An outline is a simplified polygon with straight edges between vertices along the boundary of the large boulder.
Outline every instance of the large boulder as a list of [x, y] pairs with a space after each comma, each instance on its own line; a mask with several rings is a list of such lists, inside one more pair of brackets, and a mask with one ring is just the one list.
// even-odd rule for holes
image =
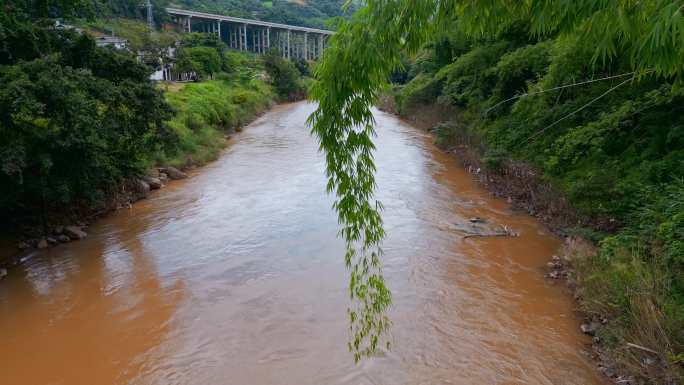
[[79, 240], [85, 238], [87, 235], [87, 233], [83, 231], [80, 227], [76, 226], [66, 226], [64, 230], [64, 234], [70, 238], [72, 240]]
[[150, 176], [144, 176], [143, 181], [147, 183], [152, 190], [160, 189], [163, 185], [162, 181], [159, 178]]
[[170, 179], [175, 180], [183, 179], [187, 178], [187, 174], [186, 174], [179, 170], [171, 166], [160, 169], [160, 171], [166, 174]]
[[37, 246], [38, 249], [45, 249], [49, 246], [48, 241], [44, 238], [43, 238], [39, 240], [36, 246]]
[[601, 326], [601, 324], [595, 321], [591, 321], [593, 322], [583, 324], [580, 326], [580, 330], [584, 333], [589, 335], [594, 336], [598, 330]]
[[143, 180], [141, 179], [136, 179], [133, 184], [134, 198], [136, 200], [146, 198], [149, 193], [151, 189], [149, 184]]

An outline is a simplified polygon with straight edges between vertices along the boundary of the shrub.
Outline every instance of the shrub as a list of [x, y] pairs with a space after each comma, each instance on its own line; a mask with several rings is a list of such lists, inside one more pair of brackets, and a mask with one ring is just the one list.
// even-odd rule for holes
[[[145, 164], [146, 155], [165, 143], [173, 142], [173, 133], [168, 130], [163, 122], [171, 116], [171, 111], [164, 101], [161, 92], [155, 89], [147, 79], [138, 77], [136, 70], [129, 70], [128, 74], [110, 73], [111, 79], [95, 76], [99, 64], [118, 60], [116, 52], [94, 48], [91, 56], [82, 59], [89, 67], [77, 68], [61, 65], [57, 56], [34, 60], [0, 68], [0, 82], [4, 85], [0, 91], [0, 134], [4, 139], [0, 145], [2, 160], [0, 171], [0, 210], [5, 218], [17, 218], [45, 210], [56, 209], [82, 201], [94, 204], [103, 197], [102, 190], [106, 190], [124, 178], [141, 171]], [[140, 67], [135, 61], [128, 61], [129, 66]]]
[[263, 64], [266, 71], [269, 75], [272, 84], [276, 92], [281, 99], [288, 100], [295, 100], [303, 97], [306, 90], [300, 82], [300, 73], [292, 62], [282, 58], [276, 50], [272, 49], [267, 54], [263, 56]]

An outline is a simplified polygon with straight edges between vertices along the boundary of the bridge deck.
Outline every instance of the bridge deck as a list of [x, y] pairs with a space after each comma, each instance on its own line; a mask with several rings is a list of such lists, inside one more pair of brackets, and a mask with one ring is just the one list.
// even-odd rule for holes
[[235, 23], [268, 27], [286, 30], [313, 33], [327, 35], [331, 35], [335, 33], [333, 31], [289, 25], [241, 18], [208, 13], [172, 8], [166, 8], [167, 12], [172, 15], [190, 17], [207, 20], [216, 20]]

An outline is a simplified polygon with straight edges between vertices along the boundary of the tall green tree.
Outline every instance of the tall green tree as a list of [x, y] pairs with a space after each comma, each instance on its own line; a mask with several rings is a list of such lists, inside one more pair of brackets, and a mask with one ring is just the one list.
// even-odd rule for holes
[[217, 50], [211, 47], [206, 47], [199, 46], [195, 47], [183, 47], [178, 50], [176, 62], [176, 69], [181, 72], [194, 72], [201, 77], [213, 78], [214, 74], [218, 72], [222, 69], [222, 58]]
[[[55, 30], [50, 20], [43, 19], [45, 12], [29, 9], [31, 3], [7, 3], [7, 12], [0, 14], [0, 35], [5, 39], [0, 46], [0, 132], [0, 216], [26, 222], [44, 210], [62, 210], [80, 203], [87, 205], [101, 204], [114, 187], [124, 179], [142, 172], [149, 153], [175, 140], [165, 122], [173, 115], [162, 94], [149, 79], [150, 68], [136, 60], [132, 54], [97, 47], [91, 37], [66, 30]], [[58, 14], [76, 12], [80, 1], [42, 4]]]
[[300, 73], [296, 67], [291, 61], [283, 59], [277, 49], [270, 49], [262, 59], [264, 66], [279, 97], [284, 100], [295, 100], [303, 95], [304, 91], [300, 81]]

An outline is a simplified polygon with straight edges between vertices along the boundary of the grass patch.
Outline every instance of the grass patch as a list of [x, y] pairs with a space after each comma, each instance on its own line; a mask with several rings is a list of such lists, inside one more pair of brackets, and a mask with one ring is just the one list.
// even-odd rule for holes
[[158, 152], [153, 160], [157, 164], [164, 164], [182, 168], [194, 165], [201, 165], [215, 159], [225, 144], [224, 135], [250, 122], [259, 114], [271, 106], [273, 102], [273, 95], [269, 86], [260, 80], [252, 79], [246, 81], [230, 80], [224, 79], [195, 83], [185, 83], [181, 88], [176, 84], [169, 85], [169, 90], [166, 94], [167, 101], [176, 111], [176, 116], [167, 124], [179, 137], [174, 147]]

